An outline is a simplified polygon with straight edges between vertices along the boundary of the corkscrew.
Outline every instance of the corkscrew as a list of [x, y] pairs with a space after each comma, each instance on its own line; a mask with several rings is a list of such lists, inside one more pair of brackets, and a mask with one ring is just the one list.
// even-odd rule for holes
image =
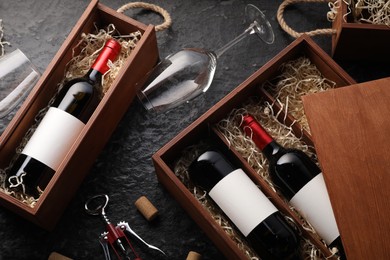
[[147, 243], [138, 235], [131, 228], [128, 223], [123, 221], [119, 222], [116, 226], [110, 222], [105, 212], [105, 209], [108, 203], [109, 199], [108, 195], [104, 194], [94, 196], [87, 200], [85, 204], [85, 208], [86, 212], [92, 215], [100, 215], [106, 225], [106, 231], [101, 234], [99, 238], [99, 242], [103, 249], [106, 260], [111, 260], [110, 253], [110, 248], [113, 250], [118, 259], [127, 259], [142, 260], [138, 253], [134, 249], [134, 247], [125, 233], [129, 233], [131, 235], [144, 245], [150, 249], [157, 251], [165, 256], [165, 253], [160, 249], [154, 246]]

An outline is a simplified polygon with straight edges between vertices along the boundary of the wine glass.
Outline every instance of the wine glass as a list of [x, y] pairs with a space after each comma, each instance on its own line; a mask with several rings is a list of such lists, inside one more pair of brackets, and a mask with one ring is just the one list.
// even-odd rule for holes
[[249, 4], [245, 7], [246, 19], [252, 22], [245, 31], [228, 43], [216, 51], [210, 51], [198, 48], [187, 48], [168, 56], [158, 64], [151, 72], [145, 85], [137, 94], [139, 99], [147, 111], [164, 112], [192, 99], [207, 91], [210, 86], [214, 76], [217, 64], [217, 59], [230, 48], [243, 39], [252, 34], [257, 34], [266, 44], [272, 44], [274, 40], [274, 36], [272, 28], [265, 16], [256, 6]]
[[17, 49], [5, 55], [0, 58], [0, 134], [1, 134], [15, 113], [15, 109], [28, 94], [40, 77], [39, 73], [25, 54], [21, 50]]

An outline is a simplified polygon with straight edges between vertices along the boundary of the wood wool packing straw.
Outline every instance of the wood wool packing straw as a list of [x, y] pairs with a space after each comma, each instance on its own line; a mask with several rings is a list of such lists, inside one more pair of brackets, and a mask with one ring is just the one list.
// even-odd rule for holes
[[158, 216], [158, 211], [155, 207], [145, 196], [141, 196], [140, 198], [136, 200], [135, 205], [140, 212], [148, 221], [151, 221]]

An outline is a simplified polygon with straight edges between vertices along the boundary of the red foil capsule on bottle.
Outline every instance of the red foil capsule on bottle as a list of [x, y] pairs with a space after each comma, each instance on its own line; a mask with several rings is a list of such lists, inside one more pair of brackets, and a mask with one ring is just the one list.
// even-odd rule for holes
[[91, 68], [96, 70], [100, 72], [101, 74], [105, 74], [109, 69], [108, 65], [107, 64], [107, 60], [109, 60], [114, 61], [118, 54], [120, 53], [121, 47], [120, 43], [113, 39], [108, 39], [99, 56], [95, 61]]
[[260, 150], [263, 150], [269, 143], [273, 141], [273, 139], [264, 129], [255, 119], [253, 116], [249, 115], [245, 115], [244, 117], [243, 115], [243, 120], [241, 126], [247, 136], [251, 137], [254, 142]]

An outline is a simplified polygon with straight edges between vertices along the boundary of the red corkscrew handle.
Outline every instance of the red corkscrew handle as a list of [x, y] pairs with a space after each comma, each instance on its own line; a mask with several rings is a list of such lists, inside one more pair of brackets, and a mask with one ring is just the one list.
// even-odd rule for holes
[[[114, 226], [114, 225], [110, 223], [111, 224], [107, 224], [107, 233], [108, 231], [107, 238], [108, 242], [115, 253], [118, 259], [122, 259], [121, 255], [118, 251], [118, 249], [122, 251], [122, 254], [127, 255], [126, 247], [130, 247], [130, 248], [133, 253], [135, 257], [135, 260], [142, 260], [137, 253], [124, 232], [120, 226]], [[127, 242], [124, 245], [123, 242]], [[115, 247], [119, 245], [119, 248]]]

